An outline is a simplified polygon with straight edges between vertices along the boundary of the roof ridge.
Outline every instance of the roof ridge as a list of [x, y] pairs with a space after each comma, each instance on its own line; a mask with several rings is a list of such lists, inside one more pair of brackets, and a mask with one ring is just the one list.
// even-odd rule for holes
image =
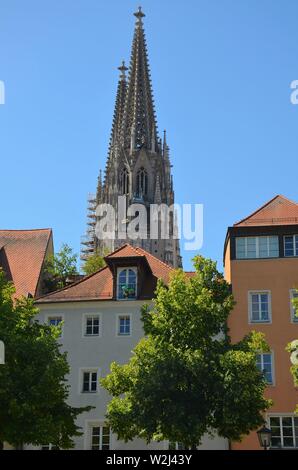
[[49, 228], [32, 229], [0, 229], [0, 232], [21, 232], [38, 231], [52, 231], [52, 228], [48, 227]]
[[298, 204], [293, 201], [292, 201], [280, 194], [279, 194], [275, 196], [268, 201], [257, 209], [247, 216], [235, 223], [234, 226], [236, 226], [242, 223], [251, 218], [259, 212], [264, 209], [270, 204], [274, 201], [281, 197], [284, 199], [297, 205]]
[[147, 253], [145, 254], [153, 258], [159, 262], [161, 264], [172, 270], [174, 270], [174, 268], [165, 262], [161, 260], [152, 254], [153, 253], [148, 252], [142, 248], [140, 247], [135, 247], [137, 248], [133, 248], [137, 251], [137, 250], [141, 250], [142, 252]]
[[85, 276], [81, 279], [72, 283], [69, 285], [62, 288], [56, 290], [35, 298], [35, 300], [38, 300], [52, 295], [57, 293], [71, 288], [76, 286], [81, 283], [94, 276], [100, 272], [108, 268], [108, 266], [106, 265], [104, 266], [95, 272], [91, 274]]
[[112, 252], [107, 255], [106, 257], [109, 257], [123, 249], [123, 248], [128, 246], [133, 248], [132, 245], [128, 244], [129, 243], [124, 243], [126, 244], [122, 245], [118, 248]]

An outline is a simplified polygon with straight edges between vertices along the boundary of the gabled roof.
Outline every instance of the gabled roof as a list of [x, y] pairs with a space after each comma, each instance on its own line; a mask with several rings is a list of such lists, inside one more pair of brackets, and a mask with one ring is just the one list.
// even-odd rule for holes
[[[95, 273], [85, 277], [81, 280], [55, 292], [48, 294], [37, 299], [37, 303], [42, 303], [97, 300], [113, 300], [113, 276], [109, 266], [106, 266]], [[152, 298], [156, 283], [156, 280], [161, 278], [166, 284], [169, 280], [169, 276], [173, 268], [146, 251], [140, 248], [125, 244], [106, 257], [107, 261], [117, 258], [125, 260], [126, 264], [128, 259], [136, 260], [136, 258], [145, 259], [151, 271], [150, 276], [147, 277], [141, 293], [140, 298]]]
[[15, 296], [18, 297], [22, 295], [27, 296], [29, 292], [32, 296], [36, 295], [37, 288], [46, 254], [49, 244], [52, 239], [52, 230], [48, 228], [46, 229], [24, 230], [0, 230], [0, 265], [5, 272], [8, 279], [13, 282], [16, 290]]
[[234, 227], [249, 226], [291, 225], [295, 225], [298, 224], [298, 204], [288, 199], [281, 195], [277, 195], [257, 210], [247, 217], [238, 222], [234, 224]]

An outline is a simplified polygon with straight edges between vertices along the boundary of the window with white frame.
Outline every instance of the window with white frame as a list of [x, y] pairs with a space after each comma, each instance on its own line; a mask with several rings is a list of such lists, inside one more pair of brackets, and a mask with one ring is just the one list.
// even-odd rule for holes
[[261, 353], [257, 355], [257, 366], [260, 371], [264, 376], [268, 384], [272, 385], [274, 383], [273, 368], [273, 360], [272, 353]]
[[110, 450], [111, 438], [111, 431], [109, 427], [105, 426], [99, 426], [95, 425], [97, 426], [92, 426], [91, 431], [91, 450]]
[[245, 259], [268, 258], [279, 257], [279, 243], [278, 236], [261, 236], [257, 237], [236, 237], [236, 259]]
[[298, 324], [298, 308], [294, 305], [293, 301], [297, 299], [296, 304], [297, 306], [298, 298], [298, 290], [296, 289], [291, 289], [290, 292], [291, 316], [292, 321], [296, 323], [297, 322]]
[[118, 270], [117, 291], [117, 298], [123, 300], [136, 299], [137, 283], [137, 279], [136, 268], [122, 268]]
[[269, 425], [272, 433], [271, 440], [271, 448], [298, 448], [298, 417], [293, 416], [289, 416], [270, 416], [269, 421]]
[[284, 256], [287, 257], [294, 257], [298, 256], [298, 235], [286, 235], [288, 236], [284, 236]]
[[120, 336], [127, 336], [131, 334], [131, 319], [130, 315], [119, 315], [118, 317], [117, 334]]
[[270, 293], [267, 291], [263, 291], [259, 292], [249, 292], [249, 307], [250, 323], [266, 323], [271, 321], [271, 302]]
[[100, 316], [98, 315], [86, 315], [85, 318], [85, 329], [84, 327], [85, 333], [84, 331], [85, 336], [99, 336], [100, 332]]
[[93, 393], [97, 392], [97, 371], [93, 370], [86, 370], [82, 372], [82, 392], [85, 393]]

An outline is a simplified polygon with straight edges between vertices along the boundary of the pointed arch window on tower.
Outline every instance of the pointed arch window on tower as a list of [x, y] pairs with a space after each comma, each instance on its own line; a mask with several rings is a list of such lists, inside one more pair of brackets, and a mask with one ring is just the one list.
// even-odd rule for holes
[[120, 190], [121, 194], [128, 194], [129, 192], [129, 174], [127, 169], [125, 168], [123, 168], [120, 173]]
[[136, 184], [137, 189], [136, 194], [137, 192], [137, 197], [141, 197], [147, 195], [148, 189], [148, 176], [146, 170], [142, 167], [138, 170], [137, 175], [137, 186]]

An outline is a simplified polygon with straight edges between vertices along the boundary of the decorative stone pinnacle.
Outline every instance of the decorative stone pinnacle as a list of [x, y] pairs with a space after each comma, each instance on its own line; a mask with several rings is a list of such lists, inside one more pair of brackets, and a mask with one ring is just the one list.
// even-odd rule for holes
[[142, 8], [143, 7], [139, 6], [138, 11], [134, 13], [134, 15], [137, 19], [140, 24], [142, 22], [142, 18], [146, 16], [145, 15], [142, 10]]
[[123, 59], [121, 66], [118, 67], [118, 71], [119, 69], [121, 73], [121, 76], [120, 74], [121, 79], [125, 79], [126, 77], [126, 71], [129, 69], [125, 66], [125, 62]]

